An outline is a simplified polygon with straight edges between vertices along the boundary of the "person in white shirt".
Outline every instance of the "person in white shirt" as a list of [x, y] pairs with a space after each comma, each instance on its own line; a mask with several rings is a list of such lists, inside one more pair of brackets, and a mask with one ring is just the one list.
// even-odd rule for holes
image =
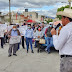
[[28, 53], [29, 47], [29, 42], [31, 47], [31, 52], [34, 53], [32, 44], [33, 34], [33, 29], [31, 28], [31, 24], [28, 24], [28, 29], [26, 30], [25, 37], [27, 49], [27, 53]]
[[41, 28], [40, 25], [37, 29], [36, 33], [35, 34], [35, 39], [36, 37], [35, 44], [35, 48], [38, 47], [37, 53], [38, 51], [39, 53], [39, 50], [40, 46], [39, 41], [43, 36], [43, 31], [42, 33]]
[[62, 17], [61, 22], [62, 20], [63, 27], [60, 32], [59, 36], [56, 35], [56, 30], [53, 28], [51, 31], [51, 33], [53, 37], [53, 43], [55, 47], [56, 50], [59, 50], [59, 53], [61, 58], [60, 62], [61, 60], [60, 67], [60, 72], [72, 72], [72, 9], [70, 9], [66, 8], [62, 13], [62, 11], [57, 13], [57, 15], [61, 15]]

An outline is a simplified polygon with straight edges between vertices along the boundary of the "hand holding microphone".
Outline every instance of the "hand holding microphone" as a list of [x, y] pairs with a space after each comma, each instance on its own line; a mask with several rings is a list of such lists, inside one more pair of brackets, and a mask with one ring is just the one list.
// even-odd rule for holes
[[57, 28], [61, 26], [60, 22], [56, 27], [51, 30], [51, 34], [54, 35], [56, 35], [56, 32]]
[[57, 29], [58, 28], [62, 25], [59, 23], [55, 28], [56, 31]]

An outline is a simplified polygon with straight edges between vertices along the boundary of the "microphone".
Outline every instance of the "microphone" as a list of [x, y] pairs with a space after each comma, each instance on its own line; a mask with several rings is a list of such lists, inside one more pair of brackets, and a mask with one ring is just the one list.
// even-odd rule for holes
[[55, 30], [59, 27], [61, 26], [60, 22], [55, 28]]

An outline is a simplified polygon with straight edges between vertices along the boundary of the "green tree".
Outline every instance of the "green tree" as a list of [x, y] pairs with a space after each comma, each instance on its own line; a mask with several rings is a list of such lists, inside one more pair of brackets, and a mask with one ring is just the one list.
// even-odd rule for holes
[[10, 18], [8, 19], [4, 20], [10, 22]]
[[53, 19], [48, 18], [50, 19], [44, 21], [48, 22], [46, 23], [53, 22]]
[[[57, 12], [62, 11], [64, 11], [65, 8], [69, 8], [69, 5], [68, 5], [64, 7], [62, 7], [57, 9]], [[61, 16], [59, 15], [57, 15], [57, 19], [58, 17], [61, 21]], [[72, 10], [72, 7], [71, 8]]]

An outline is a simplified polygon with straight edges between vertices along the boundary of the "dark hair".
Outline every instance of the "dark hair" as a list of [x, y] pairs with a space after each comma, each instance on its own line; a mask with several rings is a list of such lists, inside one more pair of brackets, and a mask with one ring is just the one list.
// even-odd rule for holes
[[26, 23], [23, 24], [26, 25]]
[[67, 18], [68, 18], [70, 22], [72, 22], [72, 18], [71, 18], [64, 16], [62, 17]]
[[19, 25], [17, 25], [17, 28], [19, 28]]
[[42, 28], [40, 27], [42, 26], [38, 26], [37, 31], [39, 27]]
[[42, 23], [44, 23], [43, 21]]
[[35, 24], [32, 25], [35, 26]]
[[30, 25], [31, 27], [31, 24], [27, 24]]

